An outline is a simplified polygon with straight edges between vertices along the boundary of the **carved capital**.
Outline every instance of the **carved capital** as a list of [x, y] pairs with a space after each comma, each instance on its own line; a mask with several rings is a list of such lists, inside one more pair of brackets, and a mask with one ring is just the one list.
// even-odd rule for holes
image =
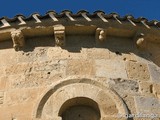
[[13, 48], [17, 51], [22, 47], [24, 46], [25, 42], [23, 34], [21, 30], [15, 30], [11, 32], [11, 35], [13, 43]]
[[145, 35], [143, 33], [138, 33], [138, 35], [137, 33], [135, 37], [136, 43], [137, 48], [142, 48], [143, 50], [146, 46], [146, 44]]
[[55, 42], [56, 46], [64, 46], [65, 44], [65, 27], [63, 26], [55, 26], [54, 29]]
[[106, 31], [105, 30], [101, 28], [97, 28], [96, 33], [96, 40], [99, 41], [104, 41], [106, 38]]

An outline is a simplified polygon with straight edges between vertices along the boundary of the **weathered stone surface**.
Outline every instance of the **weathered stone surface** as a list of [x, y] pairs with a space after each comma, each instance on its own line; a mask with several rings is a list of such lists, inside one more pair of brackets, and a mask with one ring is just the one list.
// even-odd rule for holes
[[20, 63], [22, 64], [18, 64], [12, 65], [7, 67], [5, 71], [6, 73], [6, 75], [12, 75], [19, 74], [23, 74], [23, 75], [28, 73], [31, 72], [32, 68], [32, 64], [28, 63]]
[[90, 59], [109, 59], [110, 58], [110, 54], [108, 53], [110, 53], [108, 49], [102, 48], [104, 49], [95, 48], [91, 48], [87, 50], [87, 58]]
[[101, 91], [101, 93], [100, 91], [98, 95], [97, 96], [98, 99], [96, 100], [102, 103], [100, 104], [103, 104], [103, 106], [99, 106], [105, 111], [103, 111], [105, 115], [110, 115], [108, 116], [113, 115], [117, 115], [118, 111], [113, 100], [108, 96], [106, 96], [104, 92]]
[[128, 80], [119, 78], [115, 79], [112, 79], [108, 80], [108, 84], [120, 94], [125, 94], [123, 93], [132, 94], [137, 93], [139, 89], [139, 86], [137, 82], [132, 80]]
[[150, 82], [141, 82], [139, 83], [140, 87], [140, 92], [145, 95], [149, 95], [153, 96], [153, 84]]
[[98, 59], [100, 60], [96, 60], [96, 76], [99, 77], [115, 78], [127, 78], [127, 74], [126, 74], [124, 62], [116, 61], [117, 60], [112, 60]]
[[19, 104], [26, 103], [26, 104], [32, 101], [33, 102], [37, 99], [38, 95], [42, 94], [39, 92], [44, 89], [42, 88], [33, 88], [31, 89], [16, 89], [8, 91], [7, 90], [6, 97], [6, 104], [10, 106], [16, 105]]
[[35, 71], [51, 71], [56, 70], [57, 71], [64, 70], [62, 69], [66, 67], [66, 60], [53, 60], [51, 61], [39, 62], [35, 62], [33, 65], [34, 72]]
[[157, 114], [159, 115], [160, 111], [160, 103], [159, 99], [158, 99], [151, 97], [145, 97], [137, 96], [136, 98], [135, 96], [135, 101], [137, 113], [152, 114], [150, 113]]
[[132, 62], [127, 62], [126, 64], [126, 68], [129, 79], [137, 80], [141, 81], [145, 81], [150, 79], [150, 77], [147, 65], [142, 63]]
[[6, 66], [9, 65], [17, 64], [17, 55], [14, 49], [6, 49], [2, 50], [1, 48], [0, 53], [0, 59], [1, 57], [0, 63], [0, 67]]
[[160, 99], [160, 84], [153, 84], [153, 93], [154, 93], [156, 97]]
[[2, 91], [0, 91], [0, 105], [3, 104], [4, 100], [4, 92]]
[[9, 75], [7, 78], [9, 82], [9, 85], [8, 85], [10, 89], [16, 88], [20, 86], [23, 82], [24, 80], [25, 82], [25, 76], [20, 74], [16, 75]]
[[8, 81], [10, 81], [10, 87], [13, 88], [20, 88], [31, 87], [35, 87], [49, 85], [53, 83], [53, 81], [58, 80], [65, 76], [66, 65], [66, 61], [64, 60], [53, 60], [55, 61], [37, 62], [31, 63], [25, 64], [27, 63], [21, 64], [19, 64], [14, 66], [8, 67], [6, 70], [7, 75], [8, 73]]
[[6, 75], [5, 70], [6, 67], [0, 67], [0, 74], [1, 72], [0, 76], [5, 76]]
[[5, 90], [8, 82], [7, 79], [7, 77], [3, 76], [4, 77], [0, 77], [0, 90]]
[[60, 48], [61, 47], [55, 47], [53, 48], [49, 48], [47, 52], [47, 55], [50, 60], [53, 59], [86, 59], [87, 57], [86, 49], [82, 48], [82, 49], [77, 51], [77, 48], [73, 47], [72, 48], [68, 48], [68, 50]]
[[26, 74], [25, 76], [19, 75], [11, 76], [10, 75], [8, 79], [11, 81], [10, 86], [12, 89], [19, 88], [28, 88], [37, 87], [44, 86], [48, 86], [54, 83], [54, 82], [59, 80], [62, 79], [62, 78], [64, 74], [58, 73], [53, 73], [52, 75], [52, 72], [37, 72], [39, 73], [32, 72], [34, 73]]
[[119, 51], [114, 52], [110, 51], [110, 59], [113, 59], [118, 60], [116, 59], [123, 61], [135, 61], [136, 63], [137, 59], [137, 58], [135, 54], [133, 53], [128, 52], [130, 53], [117, 52]]
[[[30, 102], [26, 104], [19, 104], [11, 106], [7, 106], [1, 107], [0, 112], [0, 119], [3, 120], [32, 120], [32, 116], [31, 112], [34, 106], [33, 102]], [[3, 112], [4, 111], [6, 112]]]
[[152, 64], [148, 64], [151, 78], [152, 81], [156, 83], [160, 83], [160, 68], [157, 66]]
[[48, 47], [39, 47], [35, 48], [33, 51], [29, 51], [29, 49], [27, 52], [21, 51], [20, 50], [17, 54], [17, 62], [21, 63], [22, 62], [26, 62], [41, 61], [47, 61], [48, 60], [47, 53]]
[[69, 75], [95, 75], [95, 71], [94, 62], [93, 60], [68, 60], [66, 71], [66, 74]]
[[131, 95], [129, 94], [125, 94], [121, 96], [127, 105], [128, 108], [132, 114], [135, 114], [136, 112], [135, 104], [134, 99], [135, 98]]
[[[160, 68], [154, 64], [159, 65], [160, 46], [159, 45], [159, 37], [152, 37], [155, 35], [147, 34], [148, 40], [146, 37], [145, 39], [147, 43], [146, 50], [142, 51], [136, 48], [136, 42], [133, 38], [139, 27], [135, 27], [134, 29], [129, 29], [128, 22], [123, 29], [123, 24], [118, 24], [122, 22], [116, 18], [115, 13], [113, 16], [115, 20], [110, 20], [105, 25], [101, 23], [97, 26], [98, 20], [101, 19], [106, 22], [102, 12], [98, 13], [99, 18], [94, 18], [91, 22], [86, 12], [82, 11], [83, 20], [82, 23], [77, 21], [68, 11], [64, 11], [64, 16], [70, 19], [66, 22], [67, 19], [63, 19], [55, 18], [55, 12], [48, 13], [48, 17], [50, 16], [55, 22], [50, 27], [49, 25], [51, 21], [46, 19], [41, 20], [37, 13], [33, 15], [34, 23], [30, 22], [23, 26], [20, 27], [22, 33], [15, 34], [10, 32], [16, 28], [9, 27], [6, 29], [4, 28], [0, 30], [0, 40], [2, 44], [0, 44], [0, 116], [0, 120], [62, 120], [70, 114], [72, 115], [71, 120], [75, 117], [75, 120], [80, 119], [83, 115], [88, 119], [94, 119], [96, 114], [94, 110], [101, 112], [101, 116], [98, 120], [119, 120], [116, 115], [120, 114], [127, 115], [128, 113], [135, 114], [141, 113], [150, 114], [160, 114], [160, 83]], [[23, 40], [19, 41], [21, 38], [25, 37], [25, 45], [21, 51], [14, 51], [12, 47], [18, 48], [23, 46]], [[59, 23], [64, 22], [66, 26], [55, 29]], [[98, 36], [101, 41], [96, 41], [97, 35], [96, 28], [101, 28], [98, 32]], [[44, 24], [35, 24], [35, 21], [41, 22], [45, 21]], [[147, 120], [149, 118], [132, 118], [135, 119]], [[25, 20], [17, 18], [21, 23]], [[11, 38], [13, 38], [14, 47], [12, 44]], [[85, 19], [90, 22], [84, 23]], [[78, 24], [74, 24], [75, 20], [76, 20]], [[133, 21], [129, 21], [134, 25]], [[48, 26], [44, 26], [46, 22]], [[141, 43], [140, 39], [137, 43]], [[88, 111], [92, 111], [92, 115]], [[31, 26], [26, 28], [27, 25]], [[4, 24], [4, 21], [0, 21]], [[8, 42], [2, 42], [6, 40]], [[95, 24], [90, 24], [92, 22]], [[75, 101], [70, 100], [75, 99]]]

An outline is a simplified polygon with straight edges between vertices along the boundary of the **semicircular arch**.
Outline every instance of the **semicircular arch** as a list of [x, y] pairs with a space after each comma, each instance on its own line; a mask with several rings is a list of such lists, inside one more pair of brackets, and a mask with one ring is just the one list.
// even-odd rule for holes
[[75, 79], [64, 79], [55, 83], [48, 89], [46, 91], [40, 98], [38, 104], [37, 104], [33, 113], [34, 118], [41, 118], [42, 116], [44, 107], [46, 103], [51, 97], [51, 95], [54, 102], [54, 105], [52, 105], [52, 109], [55, 110], [52, 112], [52, 116], [56, 117], [57, 120], [61, 120], [59, 117], [59, 112], [62, 105], [68, 100], [78, 97], [85, 97], [91, 99], [97, 103], [100, 109], [100, 113], [102, 117], [108, 116], [106, 110], [106, 105], [112, 105], [114, 102], [113, 107], [115, 104], [117, 111], [118, 109], [117, 113], [126, 115], [127, 113], [128, 115], [128, 110], [126, 105], [120, 96], [111, 88], [110, 88], [104, 84], [95, 80], [86, 78], [81, 78]]

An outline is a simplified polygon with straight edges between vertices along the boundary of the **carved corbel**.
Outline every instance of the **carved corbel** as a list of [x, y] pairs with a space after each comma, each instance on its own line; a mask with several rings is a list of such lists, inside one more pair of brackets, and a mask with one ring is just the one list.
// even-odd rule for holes
[[11, 32], [11, 35], [13, 43], [13, 48], [17, 51], [22, 47], [23, 47], [25, 43], [24, 36], [21, 30], [15, 30]]
[[138, 33], [138, 35], [137, 33], [135, 37], [136, 43], [137, 48], [143, 49], [146, 48], [146, 42], [144, 33]]
[[97, 28], [96, 33], [96, 40], [101, 42], [105, 40], [106, 38], [106, 33], [105, 29], [99, 28]]
[[54, 30], [55, 42], [56, 46], [64, 46], [65, 44], [65, 27], [63, 26], [54, 26]]

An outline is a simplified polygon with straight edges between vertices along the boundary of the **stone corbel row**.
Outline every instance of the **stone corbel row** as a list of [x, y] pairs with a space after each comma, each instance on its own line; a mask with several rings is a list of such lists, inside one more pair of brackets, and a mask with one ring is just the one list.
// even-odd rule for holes
[[[22, 48], [23, 48], [25, 44], [25, 38], [23, 33], [22, 30], [18, 29], [14, 29], [16, 30], [11, 31], [11, 36], [13, 44], [13, 49], [14, 47], [15, 51], [19, 51], [21, 47]], [[61, 47], [65, 45], [65, 27], [60, 25], [61, 26], [54, 26], [53, 28], [54, 34], [53, 32], [55, 40], [55, 45], [57, 46], [61, 46]]]
[[[17, 29], [15, 31], [14, 29], [11, 33], [11, 37], [13, 42], [13, 47], [17, 52], [20, 48], [24, 47], [25, 43], [25, 40], [24, 35], [22, 31], [23, 30]], [[65, 26], [59, 25], [53, 27], [53, 32], [55, 40], [55, 45], [57, 46], [61, 46], [61, 47], [65, 46]], [[137, 48], [141, 48], [139, 49], [143, 48], [143, 50], [146, 46], [146, 44], [145, 35], [143, 33], [140, 32], [136, 33], [136, 34], [134, 38]], [[107, 29], [99, 28], [96, 29], [95, 38], [97, 42], [102, 42], [106, 40], [107, 38]]]
[[[135, 34], [134, 39], [136, 46], [138, 49], [145, 49], [146, 47], [146, 43], [147, 43], [145, 39], [145, 34], [140, 32], [139, 32]], [[107, 38], [107, 29], [99, 28], [97, 28], [96, 31], [96, 36], [95, 34], [96, 41], [101, 42], [105, 41]]]

